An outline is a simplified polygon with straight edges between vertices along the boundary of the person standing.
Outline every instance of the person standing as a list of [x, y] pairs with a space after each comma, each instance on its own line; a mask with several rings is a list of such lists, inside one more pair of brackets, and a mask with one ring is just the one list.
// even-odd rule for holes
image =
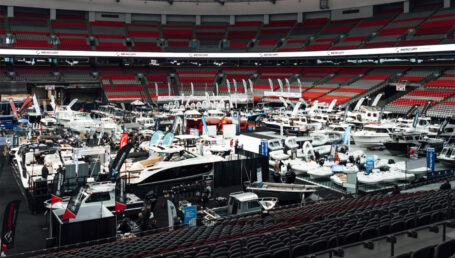
[[47, 164], [44, 164], [42, 169], [41, 174], [43, 180], [46, 181], [49, 174], [49, 171], [47, 167]]

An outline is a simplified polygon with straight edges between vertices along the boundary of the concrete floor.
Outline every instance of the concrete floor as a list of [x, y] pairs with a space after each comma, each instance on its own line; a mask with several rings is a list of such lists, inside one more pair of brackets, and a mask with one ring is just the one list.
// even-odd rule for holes
[[33, 215], [29, 210], [27, 201], [24, 197], [15, 180], [12, 173], [14, 173], [13, 169], [7, 164], [7, 160], [4, 156], [0, 156], [0, 212], [3, 222], [3, 214], [6, 206], [10, 201], [20, 199], [21, 201], [19, 212], [17, 220], [16, 233], [14, 247], [6, 251], [7, 256], [8, 255], [45, 248], [45, 239], [48, 235], [48, 231], [43, 229], [46, 225], [46, 218], [43, 214], [37, 215]]

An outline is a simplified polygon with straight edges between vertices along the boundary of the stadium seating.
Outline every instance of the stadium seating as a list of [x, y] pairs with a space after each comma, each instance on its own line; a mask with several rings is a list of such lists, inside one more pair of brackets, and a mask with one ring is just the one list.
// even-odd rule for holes
[[90, 23], [93, 35], [97, 40], [96, 50], [103, 51], [127, 51], [128, 47], [126, 46], [125, 37], [126, 33], [125, 28], [125, 22], [109, 21], [95, 21]]
[[256, 45], [250, 50], [262, 52], [274, 50], [276, 45], [277, 45], [278, 41], [286, 37], [290, 30], [295, 24], [295, 20], [273, 20], [268, 24], [264, 24], [259, 32], [257, 39]]
[[142, 99], [146, 98], [142, 86], [139, 81], [135, 77], [135, 75], [123, 74], [113, 74], [111, 75], [105, 75], [101, 77], [102, 82], [106, 96], [109, 101], [132, 101], [138, 99]]
[[[168, 75], [169, 71], [160, 69], [155, 69], [151, 71], [151, 73], [146, 75], [146, 84], [149, 94], [151, 98], [157, 98], [157, 94], [156, 92], [158, 88], [158, 96], [169, 96], [170, 93], [171, 96], [175, 96], [175, 93], [173, 88], [168, 80], [167, 73]], [[170, 92], [169, 93], [169, 88], [170, 88]]]
[[[263, 96], [265, 91], [272, 91], [269, 81], [269, 78], [272, 82], [273, 86], [273, 91], [277, 91], [280, 87], [278, 80], [281, 80], [284, 88], [283, 90], [287, 90], [286, 80], [291, 81], [294, 79], [290, 77], [294, 74], [298, 74], [302, 70], [301, 68], [287, 67], [277, 67], [275, 68], [262, 68], [258, 71], [260, 71], [260, 75], [254, 84], [254, 95], [257, 99]], [[267, 97], [270, 98], [275, 98], [273, 97]]]
[[312, 35], [317, 33], [330, 21], [326, 18], [314, 18], [310, 19], [306, 19], [301, 23], [297, 23], [292, 31], [289, 36], [285, 44], [276, 51], [288, 52], [289, 51], [300, 51], [305, 45], [309, 43], [309, 40]]
[[227, 24], [223, 23], [205, 23], [207, 24], [197, 25], [196, 28], [196, 38], [199, 42], [199, 51], [206, 52], [216, 52], [220, 51], [220, 42], [225, 38], [227, 29]]
[[[373, 17], [347, 20], [332, 20], [328, 17], [308, 18], [299, 23], [292, 19], [280, 19], [272, 18], [268, 24], [263, 24], [262, 20], [239, 20], [233, 25], [223, 22], [203, 22], [199, 26], [192, 22], [180, 22], [170, 21], [163, 25], [155, 21], [147, 21], [143, 19], [134, 19], [130, 22], [98, 20], [89, 22], [87, 13], [59, 11], [55, 20], [49, 20], [49, 15], [38, 8], [16, 12], [14, 17], [5, 18], [9, 22], [0, 21], [0, 33], [11, 32], [16, 39], [10, 46], [17, 48], [33, 48], [73, 50], [129, 51], [216, 52], [220, 51], [233, 52], [255, 51], [259, 52], [276, 51], [301, 51], [340, 50], [349, 49], [455, 43], [454, 29], [455, 21], [452, 9], [440, 8], [440, 5], [429, 4], [416, 7], [409, 13], [401, 13], [403, 9], [395, 8], [377, 11]], [[5, 48], [10, 45], [2, 41], [0, 48]], [[94, 36], [94, 42], [89, 42], [89, 36]], [[54, 34], [58, 39], [51, 38]]]
[[[401, 232], [419, 226], [423, 226], [449, 218], [446, 212], [450, 199], [454, 197], [454, 191], [435, 191], [407, 193], [392, 196], [378, 195], [370, 195], [363, 197], [328, 202], [296, 208], [291, 208], [275, 211], [266, 217], [256, 216], [250, 216], [224, 220], [213, 226], [199, 226], [195, 228], [182, 229], [93, 246], [48, 254], [44, 257], [92, 257], [103, 256], [194, 257], [297, 257], [339, 246], [346, 245], [380, 236]], [[453, 253], [452, 245], [441, 244], [438, 248], [439, 253]]]
[[455, 94], [455, 91], [428, 90], [421, 88], [414, 90], [390, 103], [386, 106], [386, 110], [398, 113], [406, 113], [412, 106], [417, 105], [423, 107], [427, 101], [432, 101], [430, 107], [434, 106], [437, 103]]
[[128, 35], [133, 41], [132, 45], [131, 50], [141, 52], [141, 51], [150, 52], [160, 52], [162, 48], [158, 45], [158, 41], [160, 37], [160, 25], [155, 23], [139, 23], [133, 22], [135, 23], [127, 24]]
[[394, 20], [384, 27], [372, 37], [372, 39], [365, 43], [362, 47], [363, 48], [391, 47], [396, 45], [400, 38], [407, 33], [410, 29], [414, 29], [426, 19], [430, 15], [435, 11], [433, 10], [426, 10], [422, 11], [408, 13], [404, 13], [397, 16]]
[[21, 66], [17, 65], [13, 68], [16, 73], [16, 80], [21, 81], [54, 81], [57, 79], [53, 76], [52, 71], [52, 67], [48, 66], [42, 66], [38, 65], [34, 66]]
[[240, 21], [233, 25], [229, 25], [227, 38], [229, 42], [229, 47], [223, 50], [228, 51], [241, 51], [247, 49], [250, 41], [255, 38], [258, 31], [262, 25], [262, 21]]
[[[234, 91], [233, 84], [234, 79], [236, 81], [238, 86], [237, 91], [241, 93], [243, 93], [245, 89], [244, 90], [243, 83], [243, 79], [247, 83], [247, 87], [250, 87], [248, 79], [250, 79], [251, 75], [255, 73], [258, 70], [254, 68], [231, 67], [230, 67], [227, 67], [222, 69], [224, 76], [225, 74], [225, 79], [224, 79], [219, 87], [219, 95], [225, 95], [229, 94], [229, 91]], [[227, 85], [227, 81], [231, 82], [230, 83], [230, 89], [228, 89]], [[251, 90], [250, 88], [247, 90]]]
[[425, 87], [431, 87], [450, 88], [455, 88], [455, 70], [447, 70], [442, 76], [435, 80], [429, 82], [425, 84]]
[[[208, 93], [214, 92], [215, 88], [215, 77], [219, 71], [216, 69], [208, 69], [206, 68], [197, 70], [189, 68], [177, 68], [177, 74], [179, 78], [179, 82], [178, 87], [179, 85], [180, 94], [190, 95], [194, 94], [194, 96], [204, 96], [206, 91]], [[192, 92], [191, 85], [192, 83], [194, 87], [194, 92]]]
[[192, 48], [198, 48], [196, 47], [190, 46], [190, 43], [193, 38], [193, 32], [194, 24], [189, 23], [177, 24], [171, 24], [161, 25], [162, 28], [163, 38], [166, 39], [166, 50], [172, 52], [192, 51]]
[[59, 39], [59, 43], [57, 46], [58, 49], [65, 50], [91, 50], [92, 48], [88, 43], [88, 39], [89, 35], [88, 26], [84, 16], [80, 15], [68, 14], [58, 14], [55, 20], [51, 21], [52, 28], [55, 34]]
[[345, 34], [353, 28], [361, 19], [351, 19], [349, 20], [341, 20], [331, 21], [319, 32], [317, 37], [307, 45], [305, 46], [303, 50], [308, 51], [314, 51], [327, 50], [332, 47], [333, 44], [339, 39], [340, 35]]
[[48, 15], [37, 9], [36, 10], [27, 12], [16, 12], [15, 17], [9, 18], [9, 24], [11, 33], [15, 36], [15, 41], [13, 44], [13, 48], [29, 48], [46, 49], [50, 49], [54, 48], [54, 45], [50, 43], [50, 30], [48, 24]]

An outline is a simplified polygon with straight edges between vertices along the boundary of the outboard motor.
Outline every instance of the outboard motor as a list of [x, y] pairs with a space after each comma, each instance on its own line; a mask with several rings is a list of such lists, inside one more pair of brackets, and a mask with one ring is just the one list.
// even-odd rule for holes
[[388, 162], [388, 164], [395, 164], [395, 161], [393, 159], [389, 159]]
[[323, 166], [325, 161], [324, 159], [319, 159], [318, 162], [320, 166]]
[[353, 156], [351, 154], [348, 158], [349, 162], [350, 163], [354, 164], [355, 162], [355, 160]]
[[295, 172], [291, 171], [287, 171], [289, 172], [286, 172], [285, 177], [285, 182], [288, 183], [294, 183], [296, 178], [296, 176]]

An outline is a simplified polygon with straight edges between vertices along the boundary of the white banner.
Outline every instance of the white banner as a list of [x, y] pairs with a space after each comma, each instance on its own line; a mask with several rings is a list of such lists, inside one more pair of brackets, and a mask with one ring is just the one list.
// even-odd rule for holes
[[455, 48], [455, 44], [441, 44], [439, 45], [427, 45], [421, 46], [399, 47], [360, 49], [332, 51], [307, 51], [285, 52], [255, 52], [233, 53], [188, 53], [166, 52], [128, 52], [106, 51], [83, 51], [61, 50], [47, 50], [25, 49], [0, 49], [0, 55], [5, 56], [12, 56], [16, 55], [23, 56], [60, 56], [93, 57], [133, 57], [156, 58], [193, 58], [198, 59], [221, 58], [232, 58], [236, 59], [243, 58], [284, 58], [307, 57], [347, 56], [370, 55], [408, 53], [448, 52], [452, 52]]
[[264, 94], [264, 96], [274, 96], [278, 97], [293, 98], [300, 98], [301, 96], [301, 94], [296, 92], [281, 92], [265, 91]]

